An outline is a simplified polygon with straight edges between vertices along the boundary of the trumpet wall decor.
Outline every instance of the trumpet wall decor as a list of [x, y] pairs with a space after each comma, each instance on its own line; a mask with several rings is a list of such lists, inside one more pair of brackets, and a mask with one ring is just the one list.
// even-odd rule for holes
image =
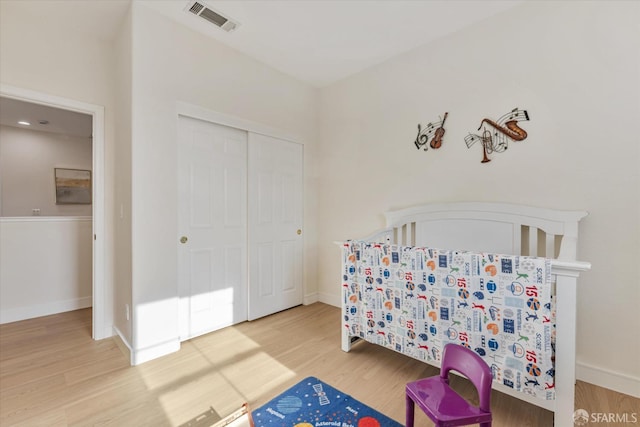
[[448, 115], [446, 111], [441, 121], [428, 123], [424, 128], [418, 123], [418, 133], [414, 143], [418, 150], [423, 147], [424, 151], [427, 151], [430, 146], [433, 149], [439, 149], [442, 145], [445, 132], [444, 125]]
[[469, 149], [477, 142], [481, 142], [483, 150], [483, 156], [482, 163], [486, 163], [491, 161], [489, 155], [495, 152], [498, 153], [504, 152], [508, 147], [508, 140], [519, 141], [526, 139], [528, 135], [526, 131], [518, 126], [518, 122], [525, 121], [529, 121], [529, 113], [525, 110], [520, 110], [517, 107], [502, 116], [496, 121], [486, 118], [481, 121], [478, 131], [482, 130], [481, 134], [470, 134], [465, 137], [465, 143]]

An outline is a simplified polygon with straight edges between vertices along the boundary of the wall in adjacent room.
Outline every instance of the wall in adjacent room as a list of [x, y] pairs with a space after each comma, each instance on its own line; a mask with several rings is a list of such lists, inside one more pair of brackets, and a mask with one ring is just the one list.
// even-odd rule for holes
[[54, 168], [82, 169], [92, 171], [92, 139], [29, 130], [10, 126], [0, 126], [0, 182], [2, 186], [0, 193], [0, 217], [33, 216], [33, 209], [38, 209], [38, 216], [91, 216], [92, 208], [90, 204], [56, 204], [56, 196], [54, 178]]
[[2, 256], [0, 260], [0, 324], [84, 308], [92, 306], [92, 217], [66, 217], [28, 217], [0, 218], [0, 252]]

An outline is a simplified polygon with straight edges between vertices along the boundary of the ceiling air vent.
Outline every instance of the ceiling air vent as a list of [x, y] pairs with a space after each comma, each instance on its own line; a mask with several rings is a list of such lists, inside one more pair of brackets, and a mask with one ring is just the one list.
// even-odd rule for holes
[[228, 32], [235, 30], [240, 24], [231, 20], [220, 13], [213, 10], [201, 2], [192, 0], [188, 2], [185, 10], [206, 20], [220, 28]]

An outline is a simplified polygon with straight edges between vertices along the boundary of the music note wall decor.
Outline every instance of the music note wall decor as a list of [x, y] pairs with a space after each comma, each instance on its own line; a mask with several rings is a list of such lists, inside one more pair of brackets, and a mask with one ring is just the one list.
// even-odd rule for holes
[[[481, 162], [484, 164], [492, 160], [487, 156], [494, 152], [499, 153], [504, 152], [508, 147], [508, 140], [521, 141], [527, 138], [527, 132], [523, 129], [519, 127], [517, 123], [521, 121], [529, 121], [529, 113], [525, 110], [520, 110], [517, 107], [502, 116], [496, 121], [486, 118], [482, 120], [478, 131], [483, 130], [481, 135], [469, 133], [465, 138], [465, 142], [468, 148], [469, 148], [479, 141], [481, 142], [483, 149], [483, 158]], [[482, 127], [486, 123], [492, 130], [486, 126]]]
[[433, 149], [439, 149], [442, 145], [442, 140], [445, 132], [444, 125], [449, 112], [445, 112], [442, 120], [434, 123], [429, 122], [423, 130], [420, 124], [418, 124], [418, 134], [414, 143], [417, 149], [419, 149], [424, 146], [424, 151], [427, 151], [430, 146]]

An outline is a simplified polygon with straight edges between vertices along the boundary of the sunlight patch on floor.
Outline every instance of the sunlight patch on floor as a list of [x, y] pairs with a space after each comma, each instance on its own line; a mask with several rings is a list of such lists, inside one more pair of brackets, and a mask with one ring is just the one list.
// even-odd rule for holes
[[232, 327], [228, 327], [190, 340], [193, 346], [211, 363], [215, 365], [234, 363], [237, 358], [241, 358], [250, 353], [260, 350], [260, 345], [237, 330]]
[[212, 364], [190, 345], [184, 342], [180, 351], [179, 351], [137, 366], [136, 369], [150, 391], [165, 387], [172, 387], [177, 384], [190, 381], [193, 377], [197, 377], [213, 369]]
[[200, 376], [193, 380], [169, 391], [164, 393], [159, 397], [159, 401], [170, 424], [176, 426], [181, 425], [212, 408], [222, 418], [239, 408], [246, 400], [219, 372], [212, 373]]
[[184, 342], [180, 351], [135, 367], [149, 389], [158, 393], [158, 400], [171, 425], [181, 425], [203, 414], [212, 411], [223, 418], [237, 409], [244, 403], [250, 403], [272, 397], [280, 391], [282, 384], [295, 377], [295, 373], [261, 349], [260, 345], [232, 327], [228, 327]]
[[[233, 363], [222, 368], [221, 372], [228, 381], [234, 384], [237, 390], [250, 402], [254, 401], [265, 395], [273, 394], [273, 390], [280, 385], [295, 377], [296, 373], [288, 368], [266, 353], [261, 351], [253, 354], [248, 357], [238, 360]], [[255, 384], [262, 384], [256, 388]]]

